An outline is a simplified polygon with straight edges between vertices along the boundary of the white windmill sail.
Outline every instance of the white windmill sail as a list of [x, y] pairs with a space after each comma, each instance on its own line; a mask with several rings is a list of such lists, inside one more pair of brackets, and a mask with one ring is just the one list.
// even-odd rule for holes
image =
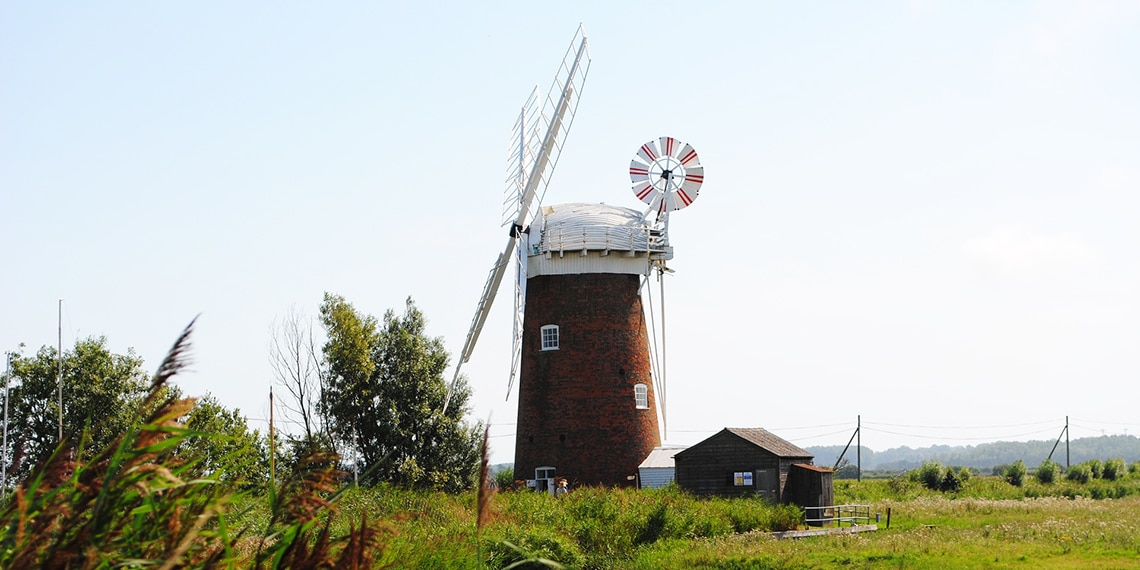
[[[504, 226], [510, 225], [513, 231], [523, 209], [523, 201], [531, 171], [540, 151], [541, 133], [545, 131], [542, 116], [539, 112], [539, 93], [537, 84], [521, 109], [512, 134], [508, 152], [508, 163], [504, 205]], [[514, 286], [514, 302], [515, 312], [513, 320], [511, 364], [508, 386], [508, 395], [521, 360], [521, 339], [523, 331], [523, 307], [525, 303], [526, 273], [526, 249], [529, 241], [525, 234], [519, 234], [515, 255], [516, 276]], [[521, 217], [533, 220], [533, 215], [527, 213]]]
[[[462, 365], [468, 361], [480, 334], [513, 253], [520, 273], [516, 282], [525, 287], [525, 252], [517, 248], [528, 220], [533, 219], [532, 206], [537, 195], [539, 204], [548, 186], [575, 115], [590, 63], [587, 38], [581, 25], [574, 37], [534, 124], [534, 130], [530, 130], [527, 108], [531, 101], [524, 105], [517, 124], [519, 145], [517, 160], [512, 157], [509, 168], [515, 172], [508, 174], [508, 196], [506, 213], [515, 212], [514, 218], [506, 221], [510, 226], [508, 242], [491, 269], [463, 348], [460, 353], [443, 407], [445, 412], [459, 376]], [[508, 381], [508, 396], [517, 371], [517, 361], [520, 348], [523, 293], [516, 289], [516, 329], [511, 377]], [[519, 189], [516, 203], [511, 196], [512, 185]], [[527, 135], [541, 133], [541, 137]]]

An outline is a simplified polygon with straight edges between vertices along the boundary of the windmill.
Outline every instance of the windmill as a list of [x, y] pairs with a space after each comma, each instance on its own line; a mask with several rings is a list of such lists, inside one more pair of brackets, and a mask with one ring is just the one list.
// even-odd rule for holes
[[[515, 473], [545, 491], [558, 475], [583, 484], [624, 485], [631, 483], [638, 465], [661, 442], [649, 341], [641, 294], [654, 270], [660, 279], [673, 252], [668, 240], [668, 213], [687, 206], [697, 197], [704, 172], [692, 147], [668, 136], [641, 146], [630, 169], [634, 195], [649, 206], [645, 211], [602, 204], [577, 203], [541, 206], [541, 200], [567, 137], [590, 63], [587, 40], [580, 27], [541, 109], [537, 106], [537, 89], [523, 106], [513, 132], [506, 207], [507, 243], [490, 272], [452, 379], [453, 387], [461, 367], [469, 358], [509, 265], [516, 267], [514, 337], [508, 396], [517, 377], [519, 386]], [[664, 393], [664, 372], [658, 372], [656, 385]]]

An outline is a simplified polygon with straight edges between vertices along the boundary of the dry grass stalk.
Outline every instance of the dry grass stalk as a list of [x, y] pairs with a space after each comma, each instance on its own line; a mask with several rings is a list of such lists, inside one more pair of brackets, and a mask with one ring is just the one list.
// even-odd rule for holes
[[489, 472], [489, 423], [485, 429], [481, 449], [481, 466], [477, 496], [477, 518], [476, 522], [477, 536], [481, 535], [482, 528], [491, 520], [491, 499], [495, 492]]
[[[139, 423], [89, 460], [62, 446], [20, 483], [9, 503], [0, 510], [0, 568], [104, 568], [114, 566], [153, 566], [161, 568], [370, 568], [383, 548], [384, 527], [363, 519], [359, 527], [353, 526], [347, 537], [332, 539], [330, 498], [337, 486], [336, 455], [316, 453], [302, 462], [305, 467], [284, 484], [283, 501], [273, 501], [274, 519], [265, 536], [255, 539], [259, 550], [253, 557], [234, 548], [247, 540], [240, 534], [231, 537], [226, 531], [226, 510], [238, 493], [234, 488], [196, 475], [194, 462], [183, 462], [176, 452], [190, 432], [181, 422], [195, 404], [193, 399], [177, 399], [167, 383], [187, 365], [193, 321], [181, 334], [156, 372], [139, 412]], [[320, 531], [313, 532], [319, 518], [327, 513]]]

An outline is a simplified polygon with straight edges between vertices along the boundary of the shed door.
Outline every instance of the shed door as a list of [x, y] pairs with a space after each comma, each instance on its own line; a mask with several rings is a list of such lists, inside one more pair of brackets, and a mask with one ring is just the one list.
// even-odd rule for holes
[[756, 492], [766, 500], [772, 503], [779, 503], [779, 479], [777, 469], [760, 469], [755, 472], [756, 476]]

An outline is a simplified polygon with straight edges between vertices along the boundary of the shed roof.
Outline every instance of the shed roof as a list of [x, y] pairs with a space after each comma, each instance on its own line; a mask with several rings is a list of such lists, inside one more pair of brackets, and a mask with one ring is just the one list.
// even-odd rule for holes
[[812, 454], [762, 428], [725, 428], [725, 431], [733, 434], [747, 441], [765, 449], [780, 457], [802, 457], [813, 458]]
[[675, 467], [674, 455], [686, 448], [678, 446], [679, 447], [656, 447], [638, 467], [639, 469], [654, 468], [663, 468], [670, 469]]
[[793, 464], [793, 467], [804, 469], [810, 471], [821, 473], [834, 473], [831, 469], [815, 466], [814, 465], [797, 463], [798, 464]]

